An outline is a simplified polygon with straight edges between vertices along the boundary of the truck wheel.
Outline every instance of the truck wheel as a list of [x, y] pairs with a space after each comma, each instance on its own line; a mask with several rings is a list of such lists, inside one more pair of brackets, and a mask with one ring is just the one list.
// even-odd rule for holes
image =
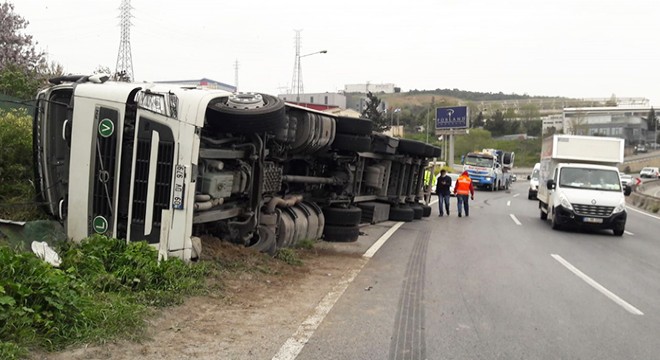
[[409, 207], [391, 207], [389, 214], [389, 220], [396, 221], [400, 221], [409, 222], [414, 220], [414, 210]]
[[268, 253], [270, 256], [274, 255], [277, 248], [276, 237], [275, 233], [270, 229], [264, 226], [259, 226], [258, 229], [257, 234], [254, 235], [252, 242], [248, 247], [254, 249], [258, 251]]
[[326, 224], [324, 228], [324, 240], [331, 242], [354, 242], [358, 240], [359, 236], [359, 226], [348, 226], [328, 225]]
[[546, 219], [547, 221], [547, 213], [545, 212], [541, 209], [539, 209], [540, 213], [540, 219], [545, 221]]
[[336, 150], [352, 151], [357, 152], [366, 152], [370, 151], [371, 147], [371, 139], [369, 136], [357, 135], [344, 134], [340, 133], [336, 133], [335, 138], [331, 145], [332, 148]]
[[422, 142], [417, 141], [408, 139], [399, 139], [399, 147], [398, 145], [399, 152], [404, 153], [411, 154], [409, 155], [425, 156], [426, 152], [426, 144]]
[[423, 217], [430, 217], [430, 216], [432, 212], [432, 207], [424, 204], [421, 204], [423, 211]]
[[372, 131], [373, 126], [373, 122], [369, 119], [365, 119], [348, 117], [344, 117], [340, 116], [335, 119], [336, 123], [336, 132], [338, 133], [360, 135], [370, 135]]
[[361, 208], [352, 206], [347, 208], [335, 207], [326, 207], [322, 209], [326, 224], [334, 225], [351, 226], [357, 225], [361, 223], [362, 210]]
[[254, 93], [246, 93], [213, 99], [209, 104], [206, 111], [206, 116], [209, 127], [217, 131], [233, 133], [244, 133], [276, 132], [285, 126], [285, 103], [280, 99], [270, 95]]
[[422, 219], [424, 210], [423, 209], [421, 205], [416, 203], [414, 203], [409, 205], [409, 207], [413, 210], [414, 214], [414, 219], [419, 220], [417, 219]]

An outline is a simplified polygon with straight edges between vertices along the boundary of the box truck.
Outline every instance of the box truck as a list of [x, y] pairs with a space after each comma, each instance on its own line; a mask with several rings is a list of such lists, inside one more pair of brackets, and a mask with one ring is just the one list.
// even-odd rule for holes
[[627, 216], [624, 196], [617, 164], [623, 162], [624, 152], [624, 140], [619, 138], [563, 135], [554, 135], [543, 140], [541, 153], [539, 190], [537, 194], [541, 219], [550, 221], [554, 230], [567, 226], [574, 226], [601, 229], [611, 229], [615, 235], [620, 236], [624, 233]]

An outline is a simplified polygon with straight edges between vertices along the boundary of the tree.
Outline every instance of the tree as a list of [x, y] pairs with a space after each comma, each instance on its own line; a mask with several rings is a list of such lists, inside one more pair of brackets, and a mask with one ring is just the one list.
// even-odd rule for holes
[[367, 95], [366, 107], [362, 110], [362, 117], [372, 120], [374, 126], [374, 130], [378, 132], [383, 132], [389, 129], [390, 127], [386, 119], [381, 112], [380, 108], [381, 104], [381, 100], [376, 96], [370, 92], [368, 92]]
[[31, 35], [21, 33], [27, 26], [29, 22], [19, 15], [14, 12], [14, 5], [7, 2], [0, 4], [0, 71], [9, 65], [14, 65], [21, 69], [28, 71], [35, 71], [45, 63], [44, 52], [38, 52], [35, 48], [35, 44]]
[[648, 129], [654, 131], [654, 136], [656, 137], [654, 141], [656, 143], [658, 142], [657, 135], [658, 119], [655, 113], [655, 111], [653, 107], [652, 107], [649, 112], [647, 116], [647, 119]]

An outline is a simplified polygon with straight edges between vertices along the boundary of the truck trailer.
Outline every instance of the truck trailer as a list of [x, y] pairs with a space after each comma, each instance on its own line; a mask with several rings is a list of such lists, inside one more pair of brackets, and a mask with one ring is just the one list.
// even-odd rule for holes
[[616, 236], [623, 236], [627, 217], [624, 195], [617, 166], [624, 158], [624, 140], [619, 138], [564, 135], [554, 135], [543, 139], [540, 164], [540, 177], [538, 193], [539, 206], [541, 219], [550, 221], [553, 229], [571, 226], [598, 229], [611, 229]]
[[441, 148], [419, 142], [372, 133], [371, 120], [337, 116], [286, 103], [276, 97], [258, 93], [231, 93], [220, 90], [164, 84], [111, 82], [104, 75], [90, 76], [68, 76], [50, 80], [52, 85], [38, 94], [33, 133], [35, 176], [39, 195], [46, 211], [62, 223], [69, 238], [77, 242], [96, 233], [132, 242], [145, 240], [158, 249], [161, 257], [175, 256], [187, 260], [199, 258], [202, 235], [211, 236], [271, 253], [278, 248], [291, 247], [304, 240], [355, 241], [359, 237], [359, 223], [387, 220], [409, 221], [431, 215], [431, 208], [423, 202], [424, 171], [429, 159], [440, 155]]

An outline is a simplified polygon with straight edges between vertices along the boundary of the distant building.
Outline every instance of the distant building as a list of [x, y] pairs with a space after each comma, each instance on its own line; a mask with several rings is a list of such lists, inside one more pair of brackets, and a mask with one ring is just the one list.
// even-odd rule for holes
[[177, 80], [159, 81], [155, 81], [155, 83], [172, 84], [184, 86], [201, 87], [199, 88], [217, 89], [224, 90], [230, 92], [236, 92], [236, 87], [234, 86], [206, 78], [190, 80]]
[[[346, 109], [346, 96], [338, 93], [325, 93], [317, 93], [293, 94], [279, 94], [278, 97], [284, 101], [301, 105], [305, 104], [314, 105], [319, 105], [326, 108], [339, 108]], [[316, 108], [311, 106], [309, 107]]]
[[592, 107], [572, 108], [565, 108], [563, 112], [564, 133], [578, 135], [596, 135], [616, 137], [625, 139], [627, 145], [649, 142], [654, 142], [655, 129], [649, 129], [646, 119], [651, 108], [648, 106], [631, 106]]
[[368, 83], [364, 84], [349, 84], [345, 85], [344, 91], [347, 93], [361, 93], [365, 94], [369, 92], [376, 93], [391, 93], [400, 92], [400, 88], [396, 87], [395, 84], [391, 83], [377, 84]]
[[558, 133], [564, 129], [564, 118], [563, 114], [551, 114], [553, 115], [548, 115], [541, 118], [542, 122], [542, 134], [545, 135], [550, 133], [552, 128], [554, 129], [554, 133]]

